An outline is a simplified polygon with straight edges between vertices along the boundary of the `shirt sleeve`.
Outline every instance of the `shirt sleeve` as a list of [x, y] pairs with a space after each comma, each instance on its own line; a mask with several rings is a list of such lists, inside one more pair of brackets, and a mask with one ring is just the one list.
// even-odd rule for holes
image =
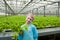
[[19, 34], [18, 35], [18, 40], [22, 40], [23, 36]]
[[[22, 40], [23, 39], [23, 35], [19, 34], [17, 36], [18, 40]], [[22, 28], [23, 24], [22, 26], [19, 27]]]
[[33, 34], [33, 36], [34, 40], [38, 40], [38, 32], [35, 26], [32, 28]]

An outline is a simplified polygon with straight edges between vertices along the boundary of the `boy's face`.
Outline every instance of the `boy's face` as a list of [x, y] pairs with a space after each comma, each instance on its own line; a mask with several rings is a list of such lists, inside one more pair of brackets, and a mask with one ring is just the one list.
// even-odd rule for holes
[[29, 15], [29, 16], [26, 17], [26, 23], [28, 23], [28, 24], [32, 22], [33, 18], [33, 17]]

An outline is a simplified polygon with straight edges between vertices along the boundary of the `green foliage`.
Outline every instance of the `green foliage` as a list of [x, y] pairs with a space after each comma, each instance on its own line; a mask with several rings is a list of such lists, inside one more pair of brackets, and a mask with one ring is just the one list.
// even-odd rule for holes
[[[20, 16], [14, 15], [16, 16], [0, 16], [0, 32], [4, 29], [10, 29], [8, 28], [13, 29], [11, 30], [16, 32], [17, 33], [13, 34], [14, 40], [17, 40], [17, 34], [19, 33], [23, 33], [19, 30], [27, 29], [25, 30], [28, 30], [27, 26], [29, 25], [25, 25], [22, 29], [21, 26], [21, 25], [25, 23], [26, 16], [18, 15]], [[54, 16], [45, 16], [47, 17], [41, 16], [35, 16], [35, 17], [32, 23], [38, 28], [46, 28], [46, 26], [54, 27], [58, 27], [59, 26], [60, 28], [60, 17]]]
[[47, 17], [39, 16], [35, 16], [35, 18], [33, 22], [31, 22], [35, 25], [36, 25], [37, 28], [46, 28], [46, 26], [54, 27], [58, 26], [56, 27], [60, 26], [60, 17], [54, 16], [45, 16]]
[[22, 28], [21, 26], [21, 30], [25, 30], [24, 29], [28, 31], [28, 24], [25, 23], [23, 26]]
[[13, 33], [13, 40], [17, 40], [17, 31], [14, 35]]
[[[0, 32], [4, 29], [11, 28], [13, 32], [14, 31], [18, 31], [19, 33], [20, 27], [21, 25], [25, 23], [25, 20], [26, 16], [20, 15], [19, 16], [15, 15], [16, 16], [0, 16]], [[54, 16], [45, 16], [47, 17], [41, 16], [35, 16], [35, 18], [32, 23], [38, 28], [47, 28], [45, 27], [50, 25], [51, 27], [55, 27], [58, 26], [56, 27], [60, 26], [60, 17]]]
[[19, 31], [17, 29], [21, 27], [18, 27], [25, 23], [25, 16], [7, 16], [5, 17], [0, 19], [0, 28], [3, 28], [1, 29], [0, 30], [1, 31], [4, 29], [11, 28], [13, 32], [14, 31]]

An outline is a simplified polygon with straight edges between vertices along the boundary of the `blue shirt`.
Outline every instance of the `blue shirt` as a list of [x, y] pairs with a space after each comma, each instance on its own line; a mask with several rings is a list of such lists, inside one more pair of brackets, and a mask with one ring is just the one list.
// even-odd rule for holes
[[[36, 28], [33, 24], [29, 24], [28, 31], [24, 29], [23, 31], [23, 35], [18, 34], [18, 40], [38, 40], [38, 33]], [[20, 26], [23, 27], [23, 26], [24, 25]]]

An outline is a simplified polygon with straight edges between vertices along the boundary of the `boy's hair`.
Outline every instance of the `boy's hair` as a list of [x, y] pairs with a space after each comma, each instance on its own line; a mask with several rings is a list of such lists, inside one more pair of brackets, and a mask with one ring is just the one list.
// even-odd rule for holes
[[28, 13], [27, 16], [31, 16], [34, 20], [34, 14], [32, 13]]

